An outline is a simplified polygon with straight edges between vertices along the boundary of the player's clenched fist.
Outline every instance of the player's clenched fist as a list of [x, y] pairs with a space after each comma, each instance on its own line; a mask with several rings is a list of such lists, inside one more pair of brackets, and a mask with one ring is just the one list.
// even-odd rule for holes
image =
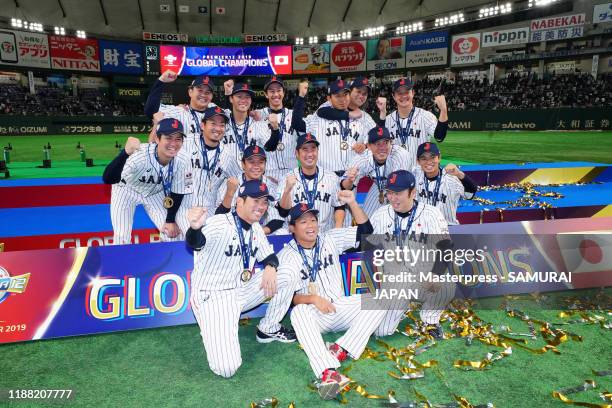
[[265, 297], [270, 297], [274, 296], [277, 292], [277, 275], [276, 270], [273, 266], [267, 265], [264, 269], [260, 288], [263, 289]]
[[447, 105], [446, 100], [444, 95], [439, 95], [434, 97], [434, 101], [439, 110], [445, 110], [447, 109]]
[[225, 81], [223, 85], [224, 87], [224, 91], [225, 95], [231, 95], [234, 86], [234, 82], [232, 79], [228, 79], [230, 80]]
[[227, 181], [227, 191], [230, 192], [231, 192], [232, 197], [235, 192], [236, 192], [240, 185], [240, 181], [235, 177], [229, 177]]
[[201, 228], [204, 224], [207, 216], [207, 209], [203, 207], [193, 207], [187, 210], [187, 216], [189, 224], [192, 229], [197, 229]]
[[358, 171], [357, 167], [350, 167], [345, 173], [345, 179], [349, 181], [350, 183], [354, 183], [358, 173]]
[[125, 150], [128, 155], [132, 154], [140, 148], [140, 141], [138, 138], [134, 137], [128, 137], [128, 138], [125, 145]]
[[160, 112], [156, 112], [153, 116], [153, 122], [154, 126], [158, 126], [157, 125], [164, 117], [164, 112], [158, 111]]
[[352, 150], [359, 154], [363, 153], [366, 149], [366, 145], [363, 143], [356, 143], [352, 146]]
[[180, 229], [176, 223], [165, 223], [162, 229], [162, 232], [166, 234], [169, 238], [176, 238], [180, 233]]
[[381, 112], [386, 113], [387, 107], [387, 98], [385, 97], [378, 97], [376, 100], [376, 105], [377, 109]]
[[289, 191], [295, 186], [297, 182], [297, 178], [296, 176], [291, 174], [286, 177], [285, 190], [285, 191]]
[[354, 201], [355, 203], [355, 196], [353, 191], [351, 190], [342, 190], [338, 192], [338, 200], [343, 204], [351, 205]]
[[275, 130], [279, 129], [279, 121], [278, 114], [274, 113], [271, 113], [268, 117], [268, 121], [271, 127]]
[[159, 78], [159, 80], [165, 83], [167, 83], [174, 82], [177, 78], [177, 74], [171, 70], [166, 70], [166, 71], [162, 73], [162, 74]]
[[447, 173], [460, 179], [464, 179], [465, 175], [455, 164], [451, 163], [449, 163], [445, 168], [446, 173]]
[[300, 82], [298, 86], [298, 93], [300, 97], [305, 97], [308, 91], [308, 87], [309, 85], [308, 81], [304, 80], [305, 81]]

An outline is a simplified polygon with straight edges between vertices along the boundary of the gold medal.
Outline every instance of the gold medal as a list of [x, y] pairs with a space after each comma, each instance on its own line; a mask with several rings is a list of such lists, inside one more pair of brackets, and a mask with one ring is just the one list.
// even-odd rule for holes
[[283, 151], [285, 148], [284, 144], [281, 142], [279, 142], [276, 149], [278, 151]]
[[163, 205], [166, 209], [170, 209], [173, 206], [174, 202], [172, 198], [168, 196], [166, 196], [163, 201]]
[[317, 286], [315, 282], [309, 282], [308, 287], [308, 291], [310, 295], [316, 295], [318, 294], [318, 290]]
[[241, 274], [241, 281], [243, 282], [247, 282], [251, 279], [252, 275], [252, 272], [248, 269], [244, 269], [242, 273]]
[[382, 204], [384, 203], [384, 193], [383, 191], [379, 191], [379, 197], [378, 195], [379, 203]]
[[341, 150], [348, 150], [349, 146], [348, 142], [341, 142], [340, 146]]

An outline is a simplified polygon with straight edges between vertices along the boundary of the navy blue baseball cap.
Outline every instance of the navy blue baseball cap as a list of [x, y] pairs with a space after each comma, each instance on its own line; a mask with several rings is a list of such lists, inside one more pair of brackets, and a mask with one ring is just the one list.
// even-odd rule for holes
[[306, 133], [298, 136], [296, 147], [296, 150], [300, 149], [303, 145], [309, 143], [314, 143], [318, 147], [320, 143], [317, 140], [315, 136], [310, 133]]
[[371, 86], [369, 82], [368, 78], [359, 76], [361, 77], [357, 77], [351, 82], [350, 86], [351, 90], [353, 88], [367, 87], [369, 91], [370, 89], [371, 91]]
[[225, 120], [227, 123], [229, 120], [229, 118], [225, 110], [218, 106], [213, 106], [215, 107], [210, 107], [205, 110], [204, 113], [202, 120], [205, 121], [215, 116], [222, 116]]
[[387, 178], [387, 182], [386, 189], [396, 192], [412, 189], [415, 187], [416, 182], [415, 178], [411, 172], [404, 170], [399, 170], [397, 171], [391, 172]]
[[191, 82], [190, 87], [192, 87], [207, 86], [210, 90], [214, 92], [214, 85], [211, 79], [207, 76], [198, 76]]
[[276, 76], [272, 76], [265, 84], [263, 88], [264, 91], [267, 91], [267, 89], [270, 85], [274, 83], [278, 83], [284, 90], [285, 88], [285, 86], [282, 80]]
[[245, 92], [249, 93], [252, 97], [255, 96], [255, 92], [253, 91], [248, 83], [235, 83], [233, 88], [232, 91], [231, 95], [233, 95], [239, 92]]
[[440, 151], [436, 143], [425, 142], [418, 146], [417, 151], [417, 158], [420, 158], [423, 154], [428, 153], [432, 154], [433, 155], [438, 156], [440, 155]]
[[249, 158], [253, 156], [260, 156], [266, 159], [266, 155], [264, 149], [261, 147], [257, 145], [248, 145], [250, 146], [246, 147], [243, 153], [243, 157], [242, 160], [244, 161]]
[[184, 136], [185, 135], [184, 130], [182, 123], [178, 120], [173, 118], [165, 118], [160, 121], [157, 126], [156, 131], [157, 136], [174, 134], [175, 133], [180, 133]]
[[368, 132], [368, 143], [375, 143], [378, 141], [387, 139], [391, 141], [392, 137], [389, 131], [386, 127], [381, 126], [377, 126], [373, 128]]
[[345, 91], [350, 91], [349, 84], [345, 81], [342, 79], [338, 79], [329, 83], [328, 90], [328, 94], [333, 95], [331, 94], [336, 94]]
[[305, 214], [311, 212], [316, 218], [319, 213], [319, 211], [311, 207], [306, 203], [298, 203], [290, 209], [289, 214], [289, 224], [293, 225], [299, 218]]
[[250, 197], [254, 198], [267, 197], [267, 199], [271, 201], [274, 199], [269, 193], [268, 187], [263, 181], [259, 180], [250, 180], [244, 182], [239, 189], [238, 197]]
[[408, 89], [413, 89], [413, 84], [411, 80], [407, 78], [401, 78], [393, 83], [393, 92], [395, 92], [399, 89], [403, 87], [407, 88]]

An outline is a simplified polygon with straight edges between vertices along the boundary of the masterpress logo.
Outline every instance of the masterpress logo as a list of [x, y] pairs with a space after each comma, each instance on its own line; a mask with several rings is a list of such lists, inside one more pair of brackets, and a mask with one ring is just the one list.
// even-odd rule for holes
[[4, 268], [0, 266], [0, 303], [7, 299], [11, 293], [20, 294], [25, 292], [30, 277], [30, 273], [25, 274], [16, 276], [10, 276], [9, 272]]

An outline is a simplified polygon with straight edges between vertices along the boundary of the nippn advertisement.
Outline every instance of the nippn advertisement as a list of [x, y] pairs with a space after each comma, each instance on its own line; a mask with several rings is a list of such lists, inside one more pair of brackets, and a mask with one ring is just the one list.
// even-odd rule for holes
[[291, 74], [291, 46], [249, 47], [195, 47], [173, 46], [160, 46], [160, 62], [162, 71], [171, 70], [181, 75], [211, 75], [222, 76]]

